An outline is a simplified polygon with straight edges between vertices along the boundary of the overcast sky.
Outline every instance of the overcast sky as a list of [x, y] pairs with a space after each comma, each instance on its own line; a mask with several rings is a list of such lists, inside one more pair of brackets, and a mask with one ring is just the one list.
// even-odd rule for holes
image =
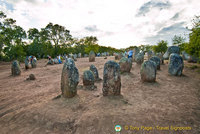
[[185, 28], [191, 25], [191, 21], [194, 15], [200, 15], [200, 0], [0, 0], [0, 9], [5, 12], [8, 17], [15, 19], [20, 26], [27, 30], [34, 27], [39, 29], [45, 27], [50, 22], [59, 24], [65, 26], [71, 33], [73, 37], [81, 38], [87, 36], [97, 36], [99, 45], [110, 46], [117, 48], [124, 48], [133, 45], [149, 44], [154, 45], [160, 40], [167, 40], [171, 46], [171, 40], [174, 35], [181, 35], [187, 37], [189, 31]]

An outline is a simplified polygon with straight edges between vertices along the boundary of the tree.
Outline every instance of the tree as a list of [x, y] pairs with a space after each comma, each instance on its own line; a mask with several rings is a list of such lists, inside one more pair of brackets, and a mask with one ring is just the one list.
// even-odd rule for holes
[[97, 43], [98, 39], [97, 38], [93, 36], [88, 36], [90, 37], [85, 37], [84, 40], [85, 49], [85, 53], [89, 54], [90, 51], [95, 51], [93, 52], [98, 53], [99, 45]]
[[50, 40], [51, 44], [52, 42], [55, 48], [55, 57], [58, 53], [58, 49], [59, 47], [57, 46], [64, 46], [66, 44], [70, 43], [71, 41], [72, 36], [70, 35], [70, 31], [68, 30], [63, 26], [56, 24], [55, 25], [51, 23], [49, 23], [45, 28], [46, 32], [47, 31], [49, 42]]
[[175, 45], [180, 45], [185, 42], [185, 38], [184, 37], [175, 35], [172, 39], [172, 44]]
[[160, 53], [158, 52], [165, 53], [168, 47], [167, 46], [168, 42], [163, 40], [159, 41], [157, 45], [153, 46], [153, 49], [155, 53]]
[[189, 43], [185, 45], [185, 49], [188, 54], [189, 52], [189, 54], [200, 58], [200, 16], [195, 16], [195, 17], [192, 22], [193, 26], [192, 30], [191, 28], [191, 33], [189, 35]]
[[25, 56], [25, 53], [23, 47], [24, 43], [23, 40], [26, 39], [26, 34], [25, 30], [21, 27], [16, 25], [16, 20], [15, 20], [11, 18], [6, 18], [6, 15], [2, 12], [0, 12], [0, 41], [0, 52], [3, 52], [4, 56], [5, 54], [6, 59], [12, 60], [16, 58], [20, 58], [21, 60], [21, 57]]

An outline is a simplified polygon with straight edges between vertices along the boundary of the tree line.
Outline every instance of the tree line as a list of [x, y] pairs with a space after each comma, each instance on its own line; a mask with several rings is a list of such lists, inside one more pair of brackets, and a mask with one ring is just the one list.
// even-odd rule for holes
[[9, 18], [1, 11], [0, 12], [0, 60], [6, 61], [10, 61], [16, 59], [23, 61], [27, 55], [33, 55], [37, 57], [38, 58], [46, 58], [47, 55], [54, 57], [58, 55], [70, 54], [71, 53], [77, 53], [75, 54], [81, 53], [82, 55], [87, 54], [92, 50], [96, 53], [100, 53], [107, 52], [111, 53], [118, 52], [121, 50], [119, 50], [111, 47], [101, 46], [97, 44], [98, 39], [96, 37], [92, 36], [86, 37], [79, 39], [75, 38], [70, 34], [70, 30], [66, 29], [65, 27], [58, 24], [56, 24], [50, 23], [46, 25], [46, 27], [40, 29], [34, 28], [30, 28], [27, 32], [21, 27], [17, 25], [16, 24], [16, 20]]

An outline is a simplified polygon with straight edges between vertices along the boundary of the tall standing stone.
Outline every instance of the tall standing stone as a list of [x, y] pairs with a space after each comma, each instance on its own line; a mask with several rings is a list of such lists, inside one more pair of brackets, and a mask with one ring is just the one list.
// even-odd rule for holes
[[153, 55], [153, 53], [150, 49], [147, 53], [148, 61]]
[[92, 51], [90, 51], [89, 56], [89, 62], [95, 62], [95, 53]]
[[29, 61], [29, 57], [27, 56], [25, 60], [25, 68], [26, 70], [31, 68], [31, 65]]
[[140, 53], [138, 53], [135, 57], [135, 62], [138, 64], [142, 64], [144, 60], [144, 53], [142, 52]]
[[31, 68], [36, 68], [37, 66], [37, 59], [34, 57], [32, 60], [31, 66], [33, 67]]
[[103, 96], [107, 96], [108, 94], [119, 95], [120, 95], [121, 89], [121, 81], [120, 72], [120, 68], [119, 64], [114, 61], [110, 61], [106, 62], [104, 66], [103, 79], [103, 86], [102, 90], [103, 92]]
[[93, 73], [95, 78], [95, 81], [97, 81], [101, 80], [99, 77], [98, 71], [96, 67], [92, 64], [90, 67], [90, 69]]
[[134, 62], [135, 60], [136, 55], [140, 52], [138, 51], [140, 51], [138, 47], [135, 47], [133, 50], [133, 58], [132, 56], [133, 60]]
[[158, 53], [156, 54], [160, 59], [161, 64], [164, 64], [164, 60], [163, 55], [162, 53]]
[[140, 75], [141, 73], [141, 80], [144, 82], [155, 82], [156, 78], [156, 71], [157, 71], [155, 62], [154, 62], [150, 60], [146, 61], [141, 65]]
[[172, 53], [170, 56], [169, 61], [170, 59], [168, 67], [168, 73], [175, 76], [181, 76], [182, 75], [182, 71], [184, 67], [184, 63], [182, 57], [179, 55], [175, 53]]
[[82, 56], [82, 54], [80, 53], [78, 53], [78, 58], [81, 58]]
[[83, 84], [86, 88], [90, 90], [94, 90], [95, 86], [94, 87], [95, 78], [93, 72], [90, 70], [86, 70], [85, 72], [84, 70], [83, 77]]
[[116, 60], [118, 60], [118, 53], [114, 53], [115, 59]]
[[154, 56], [149, 59], [154, 62], [155, 62], [157, 69], [160, 70], [160, 58], [156, 56]]
[[170, 55], [173, 53], [180, 54], [180, 48], [177, 46], [172, 46], [168, 47], [168, 48], [164, 55], [163, 54], [164, 59], [168, 60]]
[[133, 59], [124, 57], [120, 59], [119, 63], [120, 67], [120, 71], [123, 73], [124, 72], [130, 72], [130, 71], [132, 67], [132, 61], [131, 60]]
[[15, 76], [22, 74], [21, 73], [21, 71], [19, 63], [16, 59], [15, 61], [12, 62], [11, 71], [12, 75]]
[[77, 69], [73, 60], [74, 59], [68, 58], [64, 64], [61, 77], [61, 86], [62, 96], [66, 98], [70, 98], [75, 96], [77, 93], [77, 86], [79, 82], [79, 74], [78, 69]]

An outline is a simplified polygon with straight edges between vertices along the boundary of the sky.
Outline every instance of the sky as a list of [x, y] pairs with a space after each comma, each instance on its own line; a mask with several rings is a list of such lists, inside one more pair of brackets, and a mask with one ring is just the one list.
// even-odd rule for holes
[[17, 20], [16, 24], [23, 27], [27, 32], [29, 28], [43, 28], [50, 22], [64, 26], [68, 29], [73, 37], [80, 38], [87, 36], [96, 36], [98, 39], [98, 44], [104, 46], [109, 46], [117, 48], [125, 48], [130, 46], [147, 45], [147, 44], [154, 45], [160, 40], [167, 40], [169, 45], [171, 46], [174, 35], [179, 35], [184, 37], [188, 40], [189, 31], [186, 27], [191, 27], [191, 21], [195, 15], [200, 15], [200, 4], [199, 0], [0, 0], [0, 10], [4, 12], [8, 17]]

